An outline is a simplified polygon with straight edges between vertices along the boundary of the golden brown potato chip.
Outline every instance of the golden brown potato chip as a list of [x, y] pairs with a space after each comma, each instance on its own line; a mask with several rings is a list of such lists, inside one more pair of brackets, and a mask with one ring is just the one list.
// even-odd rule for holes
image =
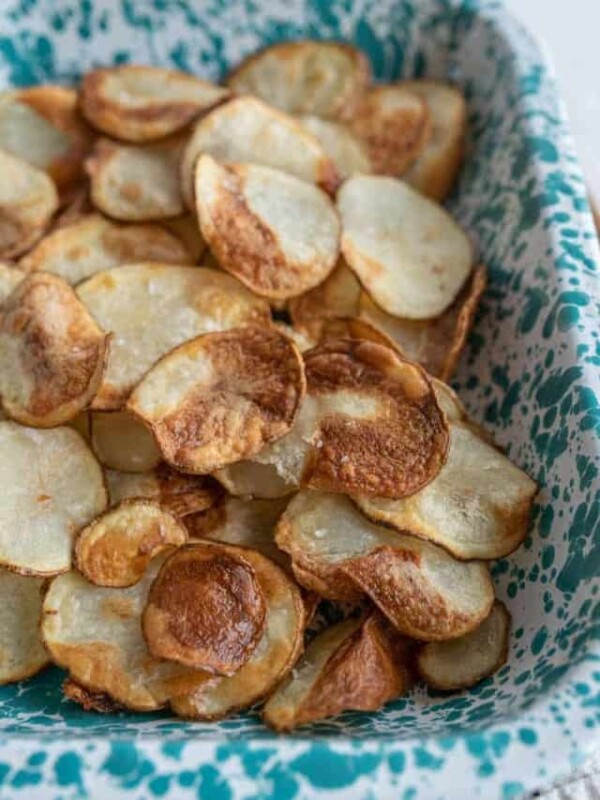
[[361, 289], [360, 284], [354, 274], [341, 258], [335, 268], [325, 280], [316, 287], [297, 297], [290, 299], [288, 306], [292, 321], [295, 326], [317, 340], [321, 338], [325, 321], [332, 318], [343, 317], [353, 317], [357, 315]]
[[357, 172], [368, 173], [372, 172], [372, 163], [366, 148], [360, 140], [356, 137], [348, 126], [315, 116], [305, 115], [300, 117], [301, 123], [320, 143], [327, 155], [332, 161], [338, 176], [342, 180]]
[[89, 443], [91, 438], [91, 421], [89, 412], [85, 411], [79, 413], [76, 417], [69, 421], [68, 426], [77, 432], [85, 441]]
[[65, 698], [79, 705], [86, 711], [94, 711], [100, 713], [116, 713], [124, 709], [122, 706], [111, 699], [109, 695], [103, 692], [95, 692], [87, 689], [70, 678], [67, 678], [64, 682], [62, 688], [63, 694]]
[[312, 640], [296, 667], [277, 688], [264, 707], [262, 715], [265, 722], [277, 731], [284, 731], [342, 713], [347, 710], [375, 711], [389, 701], [407, 692], [412, 682], [410, 667], [410, 643], [398, 634], [381, 615], [375, 612], [366, 619], [351, 619], [337, 624], [319, 634]]
[[56, 274], [72, 285], [76, 284], [100, 271], [127, 264], [150, 261], [183, 265], [193, 263], [190, 255], [181, 241], [158, 224], [121, 224], [110, 221], [97, 214], [83, 216], [73, 223], [55, 230], [35, 246], [19, 263], [19, 267], [27, 272], [42, 270]]
[[318, 342], [303, 331], [283, 322], [275, 322], [274, 325], [278, 330], [289, 338], [296, 346], [299, 352], [303, 353], [313, 348]]
[[197, 116], [223, 100], [229, 94], [228, 90], [184, 72], [155, 67], [129, 64], [89, 71], [83, 78], [81, 90], [81, 108], [88, 121], [96, 128], [115, 138], [133, 142], [145, 142], [162, 138], [183, 128]]
[[372, 342], [388, 348], [395, 352], [403, 358], [407, 357], [391, 338], [382, 330], [368, 320], [360, 317], [336, 317], [325, 320], [323, 325], [322, 332], [322, 339], [332, 339], [347, 338], [363, 340]]
[[27, 274], [16, 266], [0, 262], [0, 304], [4, 303], [19, 283], [23, 281]]
[[370, 80], [370, 65], [365, 55], [350, 45], [341, 43], [305, 40], [272, 45], [246, 58], [227, 78], [228, 85], [234, 92], [253, 94], [274, 106], [292, 114], [309, 114], [318, 116], [348, 119], [352, 117]]
[[315, 186], [281, 171], [253, 164], [221, 166], [208, 155], [202, 155], [196, 167], [196, 203], [201, 231], [222, 268], [236, 276], [257, 294], [276, 299], [283, 299], [301, 294], [324, 280], [333, 269], [339, 254], [339, 223], [334, 206], [326, 195]]
[[508, 655], [511, 618], [504, 604], [496, 600], [489, 615], [476, 629], [462, 637], [450, 641], [429, 643], [421, 647], [417, 655], [416, 666], [422, 678], [432, 687], [442, 690], [456, 690], [469, 688], [495, 672], [506, 662]]
[[193, 264], [200, 263], [204, 255], [208, 252], [206, 244], [200, 232], [197, 218], [195, 213], [190, 212], [179, 217], [176, 217], [163, 221], [163, 226], [166, 228], [182, 242], [186, 249]]
[[125, 500], [107, 511], [87, 525], [77, 534], [74, 547], [74, 566], [89, 581], [99, 586], [114, 587], [129, 587], [142, 579], [151, 560], [161, 551], [185, 544], [188, 538], [186, 529], [179, 523], [174, 515], [162, 508], [158, 503], [140, 498]]
[[295, 491], [297, 487], [294, 482], [287, 482], [279, 473], [275, 464], [243, 460], [229, 465], [215, 472], [214, 476], [225, 488], [231, 494], [235, 496], [269, 499], [275, 499], [284, 497]]
[[91, 412], [91, 445], [98, 459], [105, 467], [124, 472], [144, 473], [156, 467], [161, 460], [161, 455], [151, 434], [145, 426], [132, 415], [125, 411], [115, 411], [111, 412]]
[[0, 685], [27, 679], [41, 670], [50, 662], [39, 634], [39, 621], [42, 605], [42, 579], [15, 574], [4, 569], [0, 569], [0, 662]]
[[109, 336], [102, 331], [69, 285], [56, 276], [42, 272], [32, 274], [20, 283], [4, 304], [0, 313], [0, 392], [3, 410], [10, 418], [34, 427], [53, 427], [71, 420], [90, 403], [100, 385], [107, 357]]
[[176, 346], [202, 333], [253, 324], [270, 325], [270, 311], [266, 302], [254, 296], [237, 281], [225, 273], [203, 268], [153, 264], [139, 264], [120, 267], [97, 274], [80, 285], [76, 292], [104, 329], [114, 333], [106, 372], [102, 386], [93, 403], [94, 408], [106, 410], [120, 408], [134, 387], [150, 367], [162, 356]]

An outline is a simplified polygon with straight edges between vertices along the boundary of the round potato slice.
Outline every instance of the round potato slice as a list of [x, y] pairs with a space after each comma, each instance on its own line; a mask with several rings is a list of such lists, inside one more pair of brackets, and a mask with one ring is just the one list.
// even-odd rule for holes
[[442, 313], [455, 299], [472, 268], [473, 252], [468, 237], [444, 210], [399, 180], [376, 176], [354, 176], [345, 182], [338, 193], [337, 202], [342, 221], [342, 252], [347, 262], [374, 301], [390, 314], [408, 319], [429, 319]]
[[123, 710], [122, 706], [111, 699], [110, 696], [103, 692], [95, 692], [87, 689], [70, 678], [67, 678], [62, 685], [63, 696], [67, 699], [79, 705], [86, 711], [94, 711], [100, 713], [116, 713]]
[[180, 267], [156, 264], [140, 264], [120, 267], [97, 274], [80, 285], [77, 294], [103, 328], [114, 333], [104, 380], [92, 406], [100, 410], [119, 409], [145, 373], [158, 359], [177, 345], [202, 333], [252, 324], [270, 325], [270, 311], [266, 302], [254, 296], [239, 283], [224, 272], [194, 267]]
[[445, 642], [437, 642], [426, 644], [419, 650], [416, 661], [418, 671], [423, 679], [434, 688], [442, 690], [456, 690], [470, 688], [498, 670], [506, 662], [508, 655], [511, 618], [504, 604], [496, 600], [488, 617], [473, 631], [460, 638]]
[[142, 147], [126, 146], [101, 138], [96, 144], [93, 152], [86, 162], [86, 168], [91, 181], [91, 196], [94, 206], [110, 217], [127, 222], [141, 222], [161, 220], [181, 215], [184, 211], [179, 182], [179, 162], [181, 154], [181, 143], [177, 141]]
[[466, 563], [455, 560], [442, 549], [411, 536], [401, 534], [372, 524], [362, 515], [349, 499], [340, 495], [301, 492], [290, 502], [279, 523], [276, 535], [276, 544], [291, 555], [294, 571], [299, 581], [309, 589], [320, 590], [305, 579], [314, 574], [327, 589], [326, 597], [345, 599], [348, 583], [355, 585], [376, 604], [398, 630], [406, 635], [425, 641], [434, 641], [459, 637], [477, 627], [490, 611], [494, 598], [493, 586], [487, 566], [477, 562]]
[[195, 474], [204, 474], [255, 454], [266, 444], [290, 431], [305, 391], [305, 380], [301, 356], [292, 341], [273, 328], [248, 327], [204, 335], [183, 344], [161, 359], [145, 376], [130, 397], [127, 408], [149, 427], [165, 460], [175, 468]]
[[108, 501], [101, 468], [82, 438], [73, 430], [67, 427], [45, 430], [27, 428], [12, 422], [0, 422], [0, 477], [3, 481], [4, 498], [0, 508], [0, 564], [22, 574], [44, 576], [54, 575], [70, 568], [73, 537], [80, 528], [104, 510]]
[[151, 434], [145, 426], [129, 413], [116, 411], [112, 412], [91, 412], [91, 443], [98, 460], [105, 466], [113, 470], [143, 473], [153, 469], [161, 460], [161, 455]]
[[288, 307], [293, 324], [298, 328], [317, 340], [321, 338], [326, 320], [339, 317], [353, 317], [357, 315], [361, 291], [360, 282], [341, 258], [335, 268], [325, 280], [313, 289], [297, 297], [290, 299]]
[[278, 170], [253, 164], [221, 166], [208, 155], [202, 155], [196, 167], [196, 203], [201, 231], [221, 267], [237, 277], [256, 293], [274, 299], [283, 299], [299, 295], [323, 281], [334, 268], [339, 254], [339, 222], [335, 209], [327, 196], [315, 186]]
[[373, 613], [366, 619], [349, 619], [323, 631], [312, 640], [296, 667], [277, 688], [265, 705], [262, 716], [266, 724], [278, 731], [287, 731], [302, 725], [337, 715], [347, 710], [375, 711], [389, 701], [407, 692], [412, 682], [409, 663], [410, 643], [398, 634], [380, 614]]
[[162, 138], [183, 128], [197, 116], [223, 100], [230, 93], [226, 89], [184, 72], [149, 66], [122, 65], [89, 71], [84, 77], [81, 88], [81, 108], [88, 121], [96, 128], [109, 135], [122, 140], [134, 142], [145, 142]]
[[149, 261], [184, 265], [193, 263], [190, 255], [181, 241], [158, 224], [120, 224], [112, 222], [97, 214], [83, 216], [72, 224], [59, 228], [47, 236], [19, 262], [19, 267], [26, 271], [42, 270], [56, 274], [73, 286], [101, 271], [125, 264]]
[[174, 515], [162, 508], [159, 504], [146, 499], [129, 499], [110, 509], [84, 527], [76, 537], [74, 551], [74, 562], [76, 569], [94, 585], [110, 587], [129, 587], [142, 579], [152, 558], [164, 550], [185, 544], [188, 538], [186, 529], [179, 523]]
[[39, 621], [42, 605], [43, 579], [22, 576], [0, 568], [0, 686], [29, 678], [41, 670], [50, 662], [39, 634]]
[[176, 714], [185, 718], [209, 720], [219, 719], [242, 709], [248, 708], [264, 698], [293, 665], [301, 652], [306, 620], [306, 610], [300, 591], [296, 585], [278, 566], [256, 551], [220, 546], [235, 552], [243, 552], [243, 557], [252, 565], [266, 601], [266, 615], [264, 632], [249, 660], [233, 676], [216, 678], [201, 685], [195, 690], [185, 695], [172, 698], [171, 707]]
[[352, 46], [337, 42], [297, 41], [277, 44], [264, 49], [246, 59], [228, 76], [227, 83], [234, 92], [253, 94], [274, 106], [292, 114], [309, 114], [321, 117], [351, 118], [355, 111], [370, 80], [370, 65], [364, 54]]
[[109, 335], [102, 331], [69, 285], [56, 276], [46, 273], [34, 273], [22, 281], [4, 303], [0, 315], [0, 391], [2, 406], [7, 415], [21, 423], [35, 427], [53, 427], [71, 420], [90, 403], [100, 385], [108, 353]]
[[370, 157], [366, 148], [363, 144], [352, 132], [350, 128], [343, 124], [320, 118], [316, 116], [306, 115], [299, 118], [302, 124], [320, 143], [327, 155], [332, 161], [338, 176], [342, 180], [355, 173], [369, 173], [373, 171]]
[[214, 473], [214, 477], [225, 487], [229, 493], [235, 496], [269, 499], [282, 498], [295, 491], [297, 487], [294, 482], [287, 482], [279, 473], [274, 463], [261, 463], [257, 461], [241, 461], [231, 464]]
[[9, 264], [1, 263], [0, 261], [0, 304], [4, 302], [10, 295], [16, 287], [19, 284], [23, 281], [27, 274], [17, 267]]
[[0, 258], [9, 258], [16, 257], [29, 250], [43, 234], [58, 206], [58, 196], [54, 183], [44, 172], [0, 149], [0, 174], [3, 178], [0, 182]]

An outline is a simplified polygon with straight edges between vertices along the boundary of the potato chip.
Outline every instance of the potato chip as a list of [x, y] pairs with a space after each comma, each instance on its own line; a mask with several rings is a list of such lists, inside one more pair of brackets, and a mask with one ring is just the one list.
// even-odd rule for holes
[[315, 116], [305, 115], [300, 117], [301, 124], [317, 139], [332, 162], [339, 178], [343, 180], [351, 175], [359, 172], [364, 173], [372, 172], [372, 163], [366, 148], [360, 140], [354, 134], [348, 126]]
[[124, 709], [122, 706], [111, 699], [110, 696], [103, 692], [95, 692], [87, 689], [70, 678], [67, 678], [64, 682], [62, 688], [63, 694], [65, 698], [79, 705], [86, 711], [94, 711], [100, 713], [116, 713]]
[[299, 295], [323, 281], [333, 269], [339, 254], [339, 223], [335, 209], [327, 196], [315, 186], [278, 170], [253, 164], [221, 166], [208, 155], [202, 155], [198, 161], [196, 172], [196, 201], [201, 232], [222, 268], [236, 276], [257, 294], [276, 299], [283, 299]]
[[86, 162], [86, 168], [91, 180], [91, 199], [96, 208], [114, 219], [130, 222], [143, 222], [160, 220], [181, 215], [184, 211], [179, 182], [179, 162], [181, 154], [181, 144], [177, 141], [141, 147], [123, 145], [101, 138], [96, 144], [92, 154]]
[[385, 619], [375, 612], [364, 619], [348, 619], [333, 626], [320, 633], [311, 641], [296, 667], [277, 688], [264, 707], [262, 715], [265, 722], [277, 731], [288, 731], [296, 727], [337, 715], [347, 710], [375, 711], [389, 701], [407, 692], [412, 682], [409, 662], [411, 645], [393, 629]]
[[228, 90], [185, 72], [144, 65], [140, 66], [127, 64], [89, 71], [83, 78], [81, 90], [81, 108], [88, 121], [96, 128], [112, 137], [131, 142], [145, 142], [162, 138], [183, 128], [201, 113], [208, 110], [228, 96]]
[[164, 562], [150, 590], [142, 618], [142, 629], [150, 650], [154, 656], [206, 671], [212, 674], [230, 676], [248, 661], [264, 633], [267, 608], [267, 601], [252, 564], [245, 557], [243, 548], [224, 547], [217, 543], [197, 542], [174, 551]]
[[[353, 583], [378, 606], [399, 631], [409, 636], [426, 641], [454, 638], [474, 629], [488, 614], [494, 599], [493, 585], [487, 567], [477, 562], [466, 563], [455, 560], [442, 549], [412, 536], [401, 534], [373, 524], [363, 517], [349, 499], [344, 496], [303, 491], [291, 500], [279, 523], [276, 534], [277, 545], [291, 555], [295, 576], [305, 586], [333, 599], [346, 599], [348, 586]], [[325, 594], [311, 581], [306, 581], [313, 574], [327, 589]]]
[[318, 343], [306, 333], [301, 330], [282, 322], [275, 322], [274, 325], [278, 330], [290, 339], [296, 346], [299, 352], [303, 353], [313, 348]]
[[83, 411], [67, 423], [69, 427], [76, 431], [85, 441], [89, 443], [91, 439], [91, 424], [90, 415], [87, 411]]
[[462, 637], [450, 641], [428, 643], [419, 650], [416, 661], [416, 666], [422, 678], [432, 687], [441, 690], [456, 690], [469, 688], [495, 672], [506, 662], [508, 655], [511, 618], [503, 603], [496, 600], [489, 615], [476, 629]]
[[188, 538], [186, 529], [179, 523], [174, 515], [162, 508], [158, 503], [139, 498], [124, 501], [105, 512], [83, 528], [76, 537], [74, 548], [74, 566], [89, 581], [95, 585], [109, 587], [129, 587], [142, 579], [151, 560], [162, 551], [185, 544]]
[[[190, 693], [174, 697], [171, 702], [172, 709], [178, 715], [186, 718], [210, 720], [218, 719], [251, 706], [262, 700], [293, 665], [301, 652], [306, 619], [306, 614], [302, 596], [298, 588], [279, 567], [259, 553], [252, 550], [244, 550], [244, 558], [252, 565], [266, 600], [266, 616], [264, 633], [250, 659], [232, 677], [222, 677], [206, 682]], [[235, 552], [239, 548], [229, 548]]]
[[4, 569], [0, 569], [0, 686], [26, 679], [37, 673], [49, 663], [49, 659], [39, 634], [39, 621], [42, 604], [42, 579], [15, 574]]
[[39, 272], [31, 275], [21, 282], [5, 302], [0, 313], [0, 392], [3, 410], [10, 418], [34, 427], [53, 427], [67, 422], [88, 406], [100, 385], [107, 357], [109, 336], [102, 331], [68, 284], [56, 276]]
[[103, 328], [114, 333], [107, 368], [102, 386], [93, 403], [94, 408], [107, 410], [120, 408], [134, 387], [156, 360], [179, 344], [200, 334], [249, 324], [266, 325], [270, 323], [270, 307], [227, 274], [203, 268], [152, 264], [139, 264], [120, 267], [97, 274], [80, 285], [77, 290], [78, 295]]
[[290, 299], [288, 306], [292, 321], [295, 326], [317, 340], [321, 338], [326, 320], [339, 317], [353, 317], [357, 315], [361, 289], [360, 282], [341, 258], [335, 268], [325, 280], [316, 287], [297, 297]]
[[286, 481], [279, 473], [274, 463], [261, 463], [257, 461], [249, 461], [243, 460], [228, 465], [214, 473], [214, 477], [225, 487], [229, 493], [235, 496], [269, 499], [282, 498], [295, 491], [297, 487], [296, 483]]
[[91, 412], [91, 440], [92, 448], [98, 459], [105, 467], [118, 471], [144, 473], [156, 467], [161, 460], [161, 455], [151, 434], [145, 426], [132, 415], [124, 411], [115, 411], [111, 412]]
[[253, 94], [274, 106], [292, 114], [309, 114], [318, 116], [348, 119], [352, 117], [370, 80], [370, 65], [365, 55], [350, 45], [337, 42], [309, 41], [295, 41], [272, 45], [246, 58], [227, 78], [228, 85], [234, 92]]
[[5, 301], [17, 286], [19, 284], [23, 281], [26, 275], [22, 270], [15, 266], [3, 263], [0, 262], [0, 304], [5, 302]]
[[0, 564], [22, 574], [44, 576], [54, 575], [70, 568], [73, 537], [80, 528], [104, 510], [108, 501], [101, 468], [82, 438], [70, 428], [64, 427], [47, 430], [27, 428], [12, 422], [0, 422], [0, 468], [4, 497], [0, 510]]
[[121, 224], [110, 221], [97, 214], [83, 216], [72, 224], [59, 228], [47, 236], [19, 262], [19, 267], [26, 271], [42, 270], [56, 274], [72, 285], [76, 284], [100, 271], [127, 264], [150, 261], [183, 265], [193, 263], [190, 255], [181, 241], [158, 224]]
[[16, 257], [29, 250], [43, 234], [58, 206], [58, 197], [54, 183], [44, 172], [0, 149], [0, 173], [2, 177], [0, 184], [0, 259]]
[[[208, 253], [206, 244], [200, 232], [196, 214], [190, 212], [178, 217], [171, 218], [163, 221], [163, 226], [181, 241], [194, 264], [200, 263], [204, 255]], [[187, 263], [188, 259], [181, 261], [178, 263]]]
[[390, 349], [404, 359], [405, 355], [392, 339], [382, 330], [368, 320], [360, 317], [336, 317], [325, 320], [322, 329], [322, 339], [331, 339], [348, 338], [369, 341]]
[[53, 232], [61, 228], [76, 222], [95, 211], [90, 196], [90, 186], [87, 177], [60, 195], [61, 207], [58, 213], [54, 217], [50, 232]]

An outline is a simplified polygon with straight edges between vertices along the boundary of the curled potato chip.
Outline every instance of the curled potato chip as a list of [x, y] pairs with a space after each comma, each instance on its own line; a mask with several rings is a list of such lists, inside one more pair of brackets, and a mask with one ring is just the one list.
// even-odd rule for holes
[[192, 262], [189, 253], [181, 241], [158, 224], [121, 224], [110, 221], [97, 214], [83, 216], [73, 223], [55, 230], [35, 246], [19, 263], [19, 267], [27, 272], [41, 270], [56, 274], [72, 285], [76, 284], [98, 272], [125, 264], [151, 261], [184, 265]]
[[109, 335], [103, 332], [73, 291], [62, 279], [47, 273], [34, 273], [20, 283], [4, 304], [0, 313], [0, 392], [3, 409], [8, 416], [24, 424], [36, 427], [53, 427], [71, 420], [90, 403], [100, 385], [107, 357]]
[[277, 545], [290, 554], [296, 576], [306, 587], [324, 593], [306, 578], [314, 575], [327, 589], [326, 597], [346, 599], [346, 589], [353, 583], [377, 605], [400, 632], [426, 642], [458, 637], [475, 628], [488, 614], [494, 599], [493, 585], [487, 567], [482, 563], [456, 561], [442, 549], [414, 537], [385, 529], [369, 522], [347, 498], [341, 495], [301, 492], [291, 500], [278, 525], [276, 539]]
[[161, 460], [161, 455], [151, 434], [146, 427], [132, 415], [126, 412], [115, 411], [111, 412], [91, 412], [91, 439], [92, 447], [99, 461], [105, 466], [113, 470], [143, 473], [153, 469]]
[[103, 511], [108, 501], [101, 468], [82, 438], [70, 428], [64, 427], [46, 430], [28, 428], [6, 421], [0, 423], [0, 477], [3, 481], [4, 498], [0, 508], [0, 564], [22, 574], [44, 576], [54, 575], [70, 568], [72, 540], [79, 528]]
[[236, 276], [257, 294], [276, 299], [283, 299], [299, 295], [323, 281], [333, 269], [339, 254], [339, 223], [335, 209], [327, 196], [315, 186], [281, 171], [253, 164], [221, 166], [208, 155], [202, 155], [196, 167], [196, 203], [201, 231], [222, 268]]
[[6, 300], [16, 287], [19, 284], [23, 281], [26, 275], [22, 270], [15, 266], [3, 263], [0, 262], [0, 304]]
[[117, 713], [124, 708], [109, 697], [105, 692], [95, 692], [88, 689], [70, 678], [67, 678], [64, 682], [62, 688], [63, 694], [65, 698], [79, 705], [86, 711], [94, 711], [100, 713]]
[[289, 311], [293, 324], [298, 328], [317, 340], [321, 338], [325, 321], [332, 318], [356, 316], [361, 292], [360, 284], [354, 274], [341, 258], [335, 268], [325, 280], [314, 288], [297, 297], [289, 299]]
[[175, 516], [150, 500], [138, 498], [124, 501], [107, 511], [84, 527], [76, 536], [74, 550], [74, 562], [76, 569], [94, 585], [110, 587], [129, 587], [142, 579], [152, 558], [164, 550], [185, 544], [188, 538], [186, 530], [177, 520]]
[[181, 144], [177, 141], [142, 147], [121, 145], [101, 138], [96, 144], [92, 154], [86, 162], [86, 168], [91, 180], [91, 197], [94, 205], [102, 212], [115, 219], [130, 222], [143, 222], [160, 220], [181, 215], [184, 211], [179, 182], [179, 161], [181, 153]]
[[394, 630], [382, 616], [375, 612], [366, 619], [349, 619], [335, 625], [320, 633], [311, 641], [296, 667], [277, 688], [264, 706], [262, 717], [268, 725], [278, 731], [284, 731], [342, 713], [347, 710], [375, 711], [389, 701], [407, 692], [412, 682], [409, 661], [411, 644]]
[[345, 259], [373, 300], [390, 314], [408, 319], [428, 319], [439, 315], [452, 303], [471, 270], [473, 259], [472, 247], [467, 236], [443, 209], [402, 182], [393, 178], [360, 175], [348, 178], [338, 193], [337, 202], [342, 221], [342, 251]]
[[292, 114], [309, 114], [322, 117], [351, 118], [370, 80], [370, 65], [365, 55], [350, 45], [337, 42], [309, 41], [295, 41], [272, 45], [246, 58], [227, 78], [228, 86], [237, 93], [253, 94], [274, 106]]
[[374, 173], [399, 177], [412, 164], [423, 150], [430, 135], [430, 117], [427, 104], [421, 97], [401, 85], [375, 86], [364, 96], [351, 124], [352, 130], [366, 148]]
[[352, 132], [350, 128], [342, 124], [320, 118], [316, 116], [306, 115], [299, 118], [303, 126], [319, 141], [325, 152], [332, 162], [338, 176], [342, 180], [357, 172], [368, 173], [372, 172], [371, 160], [367, 151], [363, 144]]
[[284, 497], [295, 491], [297, 487], [295, 483], [286, 481], [279, 473], [274, 463], [261, 463], [257, 461], [249, 461], [243, 460], [228, 465], [214, 473], [214, 477], [225, 487], [229, 493], [235, 496], [246, 496], [264, 499], [274, 499]]
[[293, 343], [273, 328], [246, 327], [202, 336], [184, 343], [156, 363], [132, 393], [126, 407], [150, 428], [165, 460], [177, 469], [197, 474], [208, 473], [227, 464], [254, 455], [266, 444], [282, 436], [290, 430], [305, 390], [304, 372], [301, 357]]
[[432, 687], [442, 690], [455, 690], [469, 688], [495, 672], [506, 662], [508, 654], [511, 617], [504, 604], [496, 600], [488, 616], [476, 629], [459, 638], [444, 642], [432, 642], [421, 647], [417, 654], [416, 665], [421, 677]]
[[269, 307], [226, 273], [202, 268], [152, 264], [139, 264], [120, 267], [97, 274], [80, 285], [77, 294], [103, 328], [114, 333], [107, 368], [102, 385], [93, 403], [93, 408], [107, 410], [120, 408], [134, 387], [156, 360], [179, 344], [200, 334], [250, 324], [265, 325], [270, 323]]
[[223, 100], [229, 94], [228, 90], [185, 72], [155, 67], [129, 64], [89, 71], [83, 78], [81, 90], [81, 108], [88, 121], [96, 128], [109, 135], [122, 140], [134, 142], [145, 142], [162, 138], [183, 128], [197, 116]]
[[153, 656], [176, 662], [214, 674], [230, 676], [248, 661], [264, 633], [267, 601], [251, 562], [244, 557], [245, 550], [232, 547], [224, 547], [217, 543], [197, 542], [174, 551], [164, 562], [150, 590], [142, 618], [143, 633]]
[[13, 156], [4, 150], [0, 150], [0, 174], [3, 178], [0, 182], [0, 258], [9, 258], [18, 256], [30, 249], [43, 234], [58, 206], [58, 197], [54, 183], [44, 172]]
[[41, 670], [50, 662], [39, 634], [39, 621], [42, 604], [42, 593], [43, 579], [22, 576], [0, 568], [0, 685], [27, 679]]
[[243, 552], [243, 557], [252, 565], [266, 601], [266, 615], [264, 632], [249, 660], [233, 676], [216, 678], [206, 682], [186, 695], [181, 694], [171, 700], [171, 707], [176, 714], [185, 718], [211, 720], [218, 719], [255, 704], [265, 697], [296, 661], [303, 645], [303, 637], [306, 620], [306, 612], [301, 593], [295, 583], [275, 564], [256, 551], [220, 545], [234, 552]]
[[[168, 219], [163, 221], [163, 226], [179, 239], [185, 247], [193, 263], [199, 263], [207, 251], [206, 243], [203, 238], [200, 232], [198, 222], [195, 213], [188, 213], [181, 216]], [[187, 263], [187, 259], [184, 261], [178, 263]]]

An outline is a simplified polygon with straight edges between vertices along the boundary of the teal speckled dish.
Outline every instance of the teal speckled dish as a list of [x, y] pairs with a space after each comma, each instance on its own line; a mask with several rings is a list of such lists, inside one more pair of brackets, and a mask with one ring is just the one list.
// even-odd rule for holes
[[473, 690], [448, 697], [420, 690], [374, 714], [353, 713], [287, 738], [267, 734], [255, 715], [240, 716], [215, 725], [182, 723], [163, 715], [93, 716], [61, 700], [59, 671], [49, 671], [28, 683], [0, 689], [0, 796], [4, 798], [193, 798], [217, 800], [263, 797], [304, 798], [321, 789], [327, 798], [462, 799], [512, 797], [545, 784], [583, 759], [598, 740], [600, 661], [597, 641], [600, 504], [599, 254], [580, 170], [551, 76], [534, 43], [496, 4], [442, 0], [63, 0], [4, 0], [0, 5], [0, 86], [72, 80], [93, 65], [133, 60], [180, 67], [215, 79], [260, 44], [299, 37], [343, 38], [368, 51], [378, 79], [417, 75], [449, 77], [465, 89], [470, 109], [470, 150], [451, 208], [476, 239], [491, 278], [475, 329], [457, 375], [456, 386], [474, 416], [491, 428], [510, 453], [542, 485], [531, 533], [522, 549], [493, 568], [498, 590], [515, 617], [508, 665]]

